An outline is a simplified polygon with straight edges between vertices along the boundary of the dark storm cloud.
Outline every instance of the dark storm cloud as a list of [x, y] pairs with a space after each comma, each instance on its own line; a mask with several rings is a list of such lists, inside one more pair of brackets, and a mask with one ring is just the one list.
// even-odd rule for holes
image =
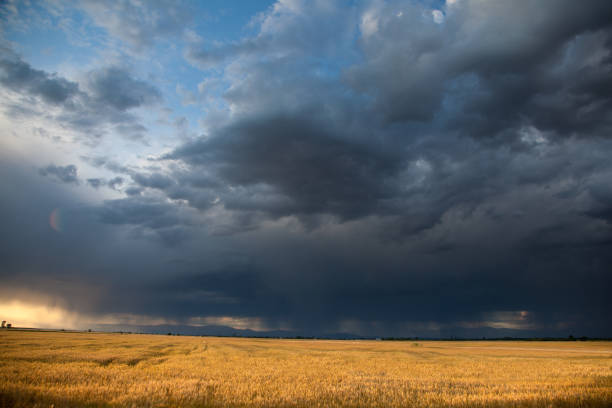
[[[82, 217], [78, 200], [74, 195], [76, 190], [63, 184], [55, 183], [40, 178], [36, 172], [2, 153], [0, 177], [2, 220], [4, 226], [0, 232], [1, 249], [0, 258], [0, 273], [3, 282], [2, 289], [4, 299], [19, 298], [20, 294], [28, 293], [28, 300], [35, 300], [37, 296], [47, 297], [51, 299], [64, 299], [73, 306], [89, 310], [86, 299], [96, 297], [96, 291], [92, 276], [95, 272], [83, 263], [84, 259], [97, 259], [101, 266], [105, 261], [96, 254], [96, 248], [100, 242], [107, 242], [109, 235]], [[54, 209], [61, 212], [62, 224], [58, 226], [61, 232], [51, 227], [48, 219]], [[95, 237], [87, 233], [88, 230], [96, 229]]]
[[[283, 2], [263, 14], [259, 34], [238, 42], [209, 48], [190, 45], [186, 53], [193, 65], [220, 70], [228, 85], [223, 96], [232, 113], [204, 118], [207, 134], [182, 144], [143, 167], [95, 155], [85, 159], [89, 165], [118, 174], [105, 184], [123, 190], [126, 196], [73, 210], [77, 231], [58, 234], [46, 224], [49, 211], [75, 201], [55, 190], [69, 187], [52, 182], [39, 189], [26, 176], [0, 172], [7, 199], [0, 202], [4, 215], [26, 211], [25, 220], [41, 219], [42, 227], [11, 217], [2, 236], [3, 277], [18, 269], [22, 275], [9, 284], [73, 297], [74, 306], [90, 312], [140, 314], [187, 322], [190, 318], [227, 316], [257, 320], [271, 328], [287, 327], [313, 334], [340, 331], [382, 335], [610, 335], [612, 240], [612, 142], [610, 138], [611, 2], [492, 2], [461, 0], [443, 7], [444, 21], [434, 22], [429, 7], [412, 2], [372, 2], [345, 9], [329, 3]], [[87, 107], [66, 111], [65, 121], [84, 130], [101, 122], [132, 125], [129, 110], [157, 103], [160, 95], [147, 84], [108, 67], [91, 73], [82, 90], [65, 100], [79, 100]], [[98, 290], [96, 299], [86, 299], [81, 289], [62, 284], [67, 281]], [[44, 236], [25, 248], [13, 243]], [[25, 85], [18, 91], [41, 96]]]
[[[354, 320], [378, 323], [378, 328], [368, 327], [365, 332], [393, 333], [394, 327], [408, 321], [412, 327], [402, 335], [433, 334], [422, 328], [429, 322], [435, 322], [440, 328], [432, 335], [454, 335], [470, 332], [462, 324], [488, 320], [503, 324], [503, 316], [486, 318], [489, 311], [529, 311], [535, 333], [564, 333], [564, 329], [553, 327], [559, 323], [567, 323], [578, 330], [591, 333], [604, 332], [607, 319], [604, 309], [606, 290], [600, 285], [610, 285], [605, 269], [611, 258], [593, 247], [584, 248], [555, 260], [554, 252], [546, 254], [522, 253], [523, 258], [515, 259], [517, 253], [498, 248], [485, 257], [477, 247], [448, 251], [443, 260], [415, 253], [401, 255], [402, 248], [387, 251], [385, 264], [369, 248], [353, 239], [351, 249], [360, 256], [347, 257], [338, 243], [323, 239], [320, 248], [313, 240], [300, 241], [300, 250], [295, 249], [295, 243], [269, 242], [258, 248], [264, 253], [257, 258], [266, 262], [265, 268], [257, 264], [169, 279], [161, 282], [158, 289], [160, 296], [179, 309], [172, 312], [180, 315], [183, 310], [207, 310], [214, 314], [227, 314], [243, 317], [263, 317], [270, 326], [291, 324], [309, 332], [338, 330], [340, 322]], [[595, 255], [599, 266], [585, 270], [579, 276], [572, 272], [580, 263], [575, 259]], [[577, 306], [591, 318], [582, 322], [571, 316]], [[496, 274], [487, 273], [492, 262], [497, 265]], [[326, 244], [332, 247], [327, 252], [323, 248]]]
[[[612, 5], [605, 1], [595, 1], [584, 7], [572, 1], [524, 2], [517, 8], [515, 4], [494, 2], [467, 1], [446, 7], [446, 20], [438, 25], [431, 19], [423, 19], [418, 6], [393, 1], [371, 11], [378, 29], [361, 39], [366, 63], [351, 67], [347, 72], [347, 80], [356, 88], [373, 96], [373, 109], [391, 121], [430, 121], [437, 117], [446, 118], [451, 129], [465, 132], [468, 136], [491, 137], [508, 130], [511, 137], [517, 128], [529, 122], [542, 129], [571, 134], [587, 130], [606, 131], [610, 128], [609, 105], [610, 67], [608, 52], [610, 45], [609, 21], [612, 17]], [[598, 56], [603, 57], [601, 61], [586, 59]], [[401, 37], [408, 41], [397, 41]]]
[[[336, 83], [328, 83], [326, 77], [311, 74], [321, 69], [313, 55], [324, 56], [331, 45], [317, 35], [301, 35], [312, 31], [312, 19], [286, 12], [279, 6], [266, 17], [263, 31], [256, 37], [205, 52], [200, 62], [214, 65], [216, 55], [233, 62], [232, 73], [244, 72], [244, 79], [224, 95], [241, 114], [228, 125], [213, 130], [213, 134], [177, 149], [166, 158], [182, 159], [197, 172], [207, 170], [235, 188], [231, 193], [218, 191], [228, 209], [252, 209], [257, 203], [249, 203], [248, 196], [266, 189], [269, 200], [258, 200], [261, 210], [274, 216], [328, 212], [343, 219], [374, 214], [394, 215], [405, 213], [406, 234], [433, 226], [448, 209], [460, 205], [477, 206], [489, 197], [525, 183], [545, 184], [557, 178], [567, 163], [566, 157], [555, 157], [553, 148], [544, 160], [524, 151], [555, 140], [557, 136], [601, 137], [610, 131], [610, 40], [609, 19], [612, 9], [609, 2], [594, 2], [591, 7], [578, 7], [574, 2], [526, 3], [521, 6], [466, 1], [446, 6], [446, 20], [438, 25], [421, 5], [401, 2], [377, 3], [362, 9], [360, 45], [364, 61], [344, 68], [343, 77], [356, 93], [347, 99]], [[344, 39], [350, 24], [333, 24], [329, 16], [338, 17], [336, 8], [312, 10], [310, 17], [316, 16], [318, 30]], [[454, 134], [488, 140], [482, 145], [450, 136]], [[591, 170], [574, 165], [571, 177], [579, 178]], [[499, 146], [508, 146], [513, 152], [506, 152]], [[302, 72], [299, 81], [292, 72]], [[388, 121], [404, 123], [391, 126]]]
[[78, 184], [79, 180], [77, 176], [77, 168], [75, 165], [57, 166], [52, 164], [40, 169], [39, 170], [39, 174], [43, 176], [53, 176], [59, 180], [65, 183], [71, 183]]
[[193, 235], [192, 227], [197, 226], [198, 222], [190, 209], [181, 207], [169, 202], [162, 197], [151, 195], [143, 195], [141, 190], [134, 191], [133, 186], [125, 198], [105, 201], [101, 206], [91, 209], [91, 213], [100, 222], [104, 224], [129, 226], [134, 237], [152, 238], [170, 247], [178, 245]]
[[[6, 220], [7, 231], [12, 231], [14, 243], [35, 232], [38, 239], [26, 248], [13, 245], [3, 248], [2, 269], [8, 275], [4, 285], [17, 288], [26, 281], [31, 292], [38, 290], [66, 298], [70, 306], [84, 312], [125, 313], [151, 315], [186, 322], [193, 316], [229, 316], [258, 319], [270, 327], [290, 327], [309, 334], [339, 331], [339, 327], [364, 334], [407, 335], [437, 335], [566, 334], [569, 326], [574, 334], [596, 335], [606, 332], [607, 287], [611, 284], [607, 268], [611, 261], [605, 242], [588, 242], [584, 239], [593, 235], [586, 218], [574, 215], [581, 225], [569, 226], [568, 235], [557, 232], [530, 235], [521, 249], [506, 244], [516, 239], [517, 218], [506, 219], [499, 225], [490, 222], [488, 213], [464, 215], [429, 235], [421, 236], [419, 245], [381, 243], [368, 223], [345, 224], [346, 230], [322, 227], [307, 234], [294, 229], [253, 230], [246, 235], [224, 238], [214, 250], [208, 237], [195, 237], [183, 226], [193, 221], [165, 200], [152, 196], [108, 201], [98, 208], [74, 208], [74, 199], [46, 186], [35, 186], [24, 176], [2, 171], [8, 189], [15, 181], [26, 188], [2, 203], [2, 214], [13, 214], [16, 206], [34, 222], [25, 224], [17, 220]], [[507, 323], [518, 310], [528, 310], [531, 329], [502, 332], [485, 327], [471, 331], [463, 326], [488, 321]], [[68, 223], [60, 235], [47, 225], [48, 213], [55, 207], [62, 207]], [[544, 207], [539, 220], [518, 223], [518, 230], [534, 231], [527, 224], [542, 222], [551, 201], [538, 201], [536, 208]], [[436, 233], [442, 234], [449, 244], [443, 252], [428, 252], [424, 249], [439, 243]], [[130, 227], [127, 239], [103, 226]], [[21, 260], [32, 252], [38, 253], [24, 270]], [[534, 210], [525, 202], [511, 209], [522, 208], [528, 215]], [[519, 200], [529, 201], [529, 194], [521, 194]], [[28, 206], [23, 206], [23, 197], [30, 197]], [[464, 223], [468, 224], [468, 231], [461, 231]], [[18, 267], [21, 274], [11, 274]], [[78, 276], [68, 271], [78, 270]]]
[[590, 186], [589, 191], [590, 195], [594, 198], [595, 202], [593, 206], [587, 211], [588, 215], [605, 220], [607, 223], [612, 224], [612, 188], [608, 179], [592, 185]]
[[[386, 196], [385, 178], [395, 175], [402, 161], [394, 152], [388, 152], [371, 145], [361, 145], [349, 142], [340, 135], [329, 134], [325, 127], [305, 118], [279, 116], [271, 118], [264, 118], [238, 123], [223, 131], [215, 137], [183, 146], [166, 157], [182, 160], [197, 167], [204, 165], [215, 169], [219, 177], [230, 185], [252, 186], [267, 185], [278, 191], [280, 200], [276, 206], [267, 208], [279, 215], [330, 212], [349, 218], [370, 213], [377, 199]], [[230, 200], [228, 208], [239, 209], [248, 204]]]
[[[612, 174], [606, 155], [611, 146], [605, 139], [610, 132], [610, 2], [594, 2], [587, 8], [572, 2], [510, 4], [466, 1], [446, 6], [444, 22], [437, 24], [420, 5], [400, 2], [376, 3], [362, 9], [359, 44], [364, 59], [341, 70], [344, 86], [311, 73], [321, 72], [311, 47], [289, 34], [281, 40], [267, 41], [265, 35], [216, 49], [193, 51], [187, 56], [204, 68], [230, 63], [232, 75], [243, 72], [240, 83], [225, 94], [237, 112], [229, 123], [213, 128], [210, 134], [182, 146], [164, 157], [188, 166], [189, 172], [172, 172], [176, 185], [160, 188], [170, 195], [182, 187], [182, 198], [196, 208], [209, 209], [192, 201], [198, 190], [206, 197], [217, 196], [224, 209], [247, 217], [247, 222], [236, 221], [235, 233], [256, 234], [257, 217], [295, 216], [308, 227], [310, 217], [318, 217], [310, 234], [324, 233], [339, 220], [349, 232], [356, 221], [361, 226], [349, 240], [355, 248], [347, 253], [337, 246], [339, 238], [319, 238], [334, 250], [299, 241], [285, 244], [277, 241], [257, 256], [261, 263], [241, 272], [249, 278], [233, 278], [224, 286], [207, 273], [187, 285], [195, 292], [211, 286], [219, 297], [240, 298], [249, 307], [227, 306], [233, 313], [245, 316], [265, 315], [271, 321], [300, 321], [301, 327], [316, 326], [334, 316], [332, 325], [351, 320], [376, 321], [391, 330], [405, 320], [416, 325], [437, 322], [447, 335], [470, 332], [469, 327], [504, 327], [531, 333], [562, 332], [566, 326], [601, 332], [609, 321], [603, 310], [610, 307], [601, 288], [610, 286], [608, 251], [612, 236], [606, 181]], [[186, 174], [205, 174], [221, 183], [188, 184]], [[371, 250], [360, 247], [360, 235], [385, 245]], [[528, 312], [528, 319], [510, 317], [522, 310]], [[247, 293], [266, 293], [255, 301]], [[594, 317], [582, 324], [579, 315]], [[274, 35], [284, 34], [281, 23]], [[334, 29], [322, 23], [322, 32]], [[294, 31], [302, 32], [298, 19]]]

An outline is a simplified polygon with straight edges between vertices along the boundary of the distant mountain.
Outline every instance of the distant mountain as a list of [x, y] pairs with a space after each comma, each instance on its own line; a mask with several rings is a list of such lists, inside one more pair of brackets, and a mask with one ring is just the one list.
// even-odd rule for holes
[[96, 330], [111, 332], [118, 332], [116, 331], [139, 333], [162, 334], [174, 334], [198, 336], [249, 337], [273, 337], [292, 338], [303, 337], [301, 338], [313, 337], [325, 339], [359, 339], [364, 337], [349, 333], [325, 333], [317, 335], [303, 332], [282, 330], [259, 331], [248, 329], [239, 329], [228, 326], [218, 325], [195, 326], [189, 325], [123, 325], [101, 324], [94, 326]]
[[[92, 327], [92, 329], [109, 332], [125, 332], [159, 334], [174, 334], [198, 336], [247, 337], [294, 338], [343, 339], [373, 339], [379, 337], [386, 339], [407, 340], [415, 336], [365, 336], [342, 332], [323, 333], [314, 331], [302, 331], [280, 330], [259, 331], [248, 329], [241, 329], [220, 325], [195, 326], [191, 325], [122, 325], [100, 324]], [[421, 333], [418, 338], [422, 340], [479, 339], [485, 338], [490, 339], [519, 338], [543, 338], [547, 337], [561, 339], [566, 339], [570, 335], [565, 330], [551, 331], [500, 329], [491, 328], [475, 330], [456, 327], [434, 333]], [[583, 333], [574, 333], [575, 337], [582, 337]]]

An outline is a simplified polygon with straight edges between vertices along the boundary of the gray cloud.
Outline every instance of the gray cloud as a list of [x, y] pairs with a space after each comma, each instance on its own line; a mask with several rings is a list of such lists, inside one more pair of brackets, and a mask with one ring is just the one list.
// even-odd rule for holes
[[[224, 209], [249, 217], [243, 224], [236, 217], [237, 231], [253, 235], [253, 217], [297, 217], [315, 235], [340, 221], [339, 230], [361, 224], [360, 233], [408, 250], [411, 260], [396, 254], [384, 262], [365, 263], [366, 249], [357, 257], [310, 248], [317, 256], [308, 258], [303, 269], [290, 274], [293, 284], [282, 281], [279, 255], [261, 256], [264, 265], [276, 264], [277, 271], [248, 269], [248, 292], [265, 292], [271, 309], [280, 309], [289, 321], [323, 321], [330, 311], [341, 320], [355, 318], [421, 322], [431, 319], [459, 333], [463, 329], [452, 322], [482, 320], [496, 315], [481, 310], [530, 310], [533, 325], [551, 331], [572, 312], [551, 308], [545, 303], [559, 305], [569, 296], [598, 316], [590, 322], [607, 321], [598, 306], [570, 288], [587, 278], [602, 283], [602, 272], [611, 259], [605, 254], [612, 232], [600, 220], [608, 221], [607, 194], [598, 183], [611, 172], [603, 152], [611, 148], [603, 139], [609, 131], [609, 26], [610, 5], [602, 1], [578, 10], [573, 3], [526, 4], [524, 8], [497, 4], [476, 5], [468, 1], [447, 11], [442, 26], [424, 16], [421, 6], [393, 2], [362, 9], [360, 48], [364, 59], [341, 70], [343, 85], [313, 74], [317, 69], [317, 52], [288, 34], [276, 43], [263, 35], [221, 48], [187, 55], [205, 69], [223, 63], [241, 80], [224, 95], [238, 114], [199, 140], [182, 145], [164, 158], [189, 166], [190, 171], [171, 174], [177, 184], [160, 189], [185, 199], [193, 206], [208, 211], [211, 205], [195, 204], [194, 196], [219, 197]], [[204, 174], [220, 183], [190, 184], [191, 174]], [[238, 297], [248, 304], [249, 296], [238, 296], [231, 287], [216, 290], [228, 298]], [[285, 249], [288, 256], [297, 257], [299, 242]], [[368, 12], [375, 23], [376, 30], [362, 25]], [[582, 268], [589, 256], [598, 258], [598, 266]], [[601, 300], [603, 294], [591, 285], [587, 290]], [[554, 279], [558, 280], [549, 296], [542, 295]], [[424, 311], [420, 304], [430, 304], [433, 297], [439, 304]], [[311, 304], [308, 297], [317, 298], [321, 311]], [[492, 255], [477, 254], [485, 245]], [[266, 311], [271, 320], [284, 318]], [[553, 261], [558, 250], [567, 254]], [[379, 271], [376, 279], [369, 276], [371, 270]], [[490, 17], [479, 24], [482, 12]]]
[[175, 1], [157, 0], [147, 2], [147, 7], [129, 2], [109, 0], [110, 1], [86, 1], [78, 2], [77, 6], [82, 8], [97, 25], [103, 27], [111, 35], [124, 41], [136, 50], [140, 51], [151, 46], [157, 41], [163, 40], [172, 35], [179, 34], [193, 19], [194, 14], [190, 10], [190, 5]]
[[34, 69], [5, 49], [0, 49], [0, 54], [2, 57], [0, 60], [0, 85], [17, 92], [25, 92], [37, 97], [41, 97], [45, 102], [53, 104], [61, 104], [65, 103], [79, 92], [79, 88], [77, 84], [53, 74], [49, 74], [43, 71]]
[[89, 83], [93, 97], [98, 103], [104, 106], [110, 106], [118, 110], [123, 111], [132, 108], [157, 102], [162, 98], [159, 91], [149, 83], [132, 78], [126, 71], [116, 67], [112, 67], [95, 71], [90, 74]]
[[[259, 200], [260, 209], [275, 216], [314, 213], [330, 213], [343, 219], [374, 214], [407, 214], [408, 231], [431, 227], [452, 206], [476, 205], [489, 197], [524, 183], [548, 183], [555, 179], [565, 163], [553, 148], [546, 150], [551, 154], [544, 162], [536, 158], [537, 144], [551, 143], [559, 136], [600, 137], [609, 131], [609, 93], [607, 89], [610, 47], [606, 16], [612, 11], [608, 2], [595, 2], [591, 8], [577, 7], [571, 2], [553, 2], [546, 7], [533, 3], [520, 7], [492, 4], [482, 5], [466, 1], [459, 5], [445, 5], [446, 18], [442, 25], [424, 16], [421, 5], [398, 2], [378, 3], [361, 9], [360, 47], [364, 60], [341, 70], [349, 90], [314, 73], [321, 69], [314, 60], [324, 58], [332, 45], [317, 35], [307, 36], [315, 19], [319, 30], [343, 39], [356, 10], [349, 11], [339, 24], [331, 22], [338, 9], [315, 9], [306, 17], [277, 8], [264, 17], [260, 34], [236, 44], [189, 56], [208, 66], [230, 60], [232, 77], [242, 78], [224, 95], [238, 113], [230, 124], [214, 128], [213, 134], [179, 148], [167, 158], [179, 159], [193, 166], [194, 171], [207, 171], [254, 197], [264, 191], [270, 200]], [[227, 208], [238, 209], [252, 207], [243, 193], [240, 199], [218, 190]], [[513, 165], [518, 157], [531, 167], [528, 172], [518, 167], [509, 175], [503, 165]], [[463, 136], [492, 140], [480, 145], [461, 140]], [[519, 25], [525, 29], [506, 37], [492, 34], [501, 30], [513, 34]], [[514, 151], [525, 154], [503, 153], [505, 143]], [[479, 24], [481, 12], [491, 16]], [[486, 170], [489, 181], [477, 175]], [[494, 22], [503, 15], [503, 27]], [[404, 123], [390, 127], [389, 121]]]
[[95, 167], [104, 168], [114, 173], [129, 174], [131, 170], [126, 166], [121, 164], [116, 161], [104, 156], [81, 156], [82, 160]]
[[87, 178], [87, 184], [96, 189], [101, 187], [106, 186], [114, 190], [119, 190], [119, 188], [123, 183], [123, 177], [116, 177], [109, 180], [102, 178]]
[[122, 177], [114, 177], [108, 181], [107, 185], [113, 189], [116, 189], [123, 184], [124, 180]]
[[132, 196], [139, 195], [143, 192], [143, 189], [138, 187], [128, 187], [125, 191], [125, 192], [128, 196]]
[[132, 173], [132, 179], [139, 185], [145, 187], [153, 188], [158, 189], [166, 189], [174, 184], [172, 179], [162, 174], [158, 173], [153, 173], [148, 175], [139, 173]]
[[198, 224], [194, 215], [188, 208], [182, 208], [171, 203], [161, 197], [153, 195], [145, 195], [131, 191], [126, 198], [105, 201], [102, 206], [91, 209], [98, 221], [104, 224], [131, 226], [131, 231], [136, 237], [153, 238], [169, 246], [175, 246], [192, 236], [192, 227]]
[[[70, 298], [72, 309], [106, 313], [133, 313], [186, 321], [193, 317], [228, 316], [256, 319], [271, 328], [288, 327], [314, 334], [342, 330], [385, 335], [610, 335], [609, 298], [612, 232], [612, 177], [610, 129], [611, 3], [597, 0], [587, 6], [568, 1], [506, 3], [462, 1], [441, 7], [445, 18], [434, 22], [429, 6], [402, 2], [357, 3], [347, 9], [334, 4], [281, 3], [259, 16], [257, 33], [231, 44], [189, 44], [185, 52], [191, 63], [215, 74], [226, 87], [221, 99], [232, 111], [203, 118], [206, 134], [175, 146], [148, 165], [118, 162], [95, 152], [84, 161], [117, 177], [87, 182], [122, 190], [126, 195], [100, 203], [76, 205], [61, 183], [47, 183], [40, 189], [17, 163], [3, 164], [3, 223], [0, 270], [14, 290], [27, 288]], [[95, 129], [103, 122], [131, 134], [144, 133], [130, 111], [158, 103], [160, 92], [116, 67], [90, 72], [89, 82], [58, 102], [64, 109], [60, 122], [81, 129]], [[27, 81], [10, 90], [45, 99], [36, 83], [59, 78], [40, 72], [26, 75]], [[55, 208], [65, 208], [69, 226], [60, 234], [48, 227], [47, 216]], [[146, 45], [139, 25], [134, 34], [115, 32], [134, 45]], [[64, 167], [43, 170], [59, 180], [72, 174]], [[85, 299], [82, 288], [98, 287], [95, 299]], [[40, 220], [21, 226], [19, 219]], [[499, 331], [499, 324], [519, 327]]]
[[[156, 104], [162, 100], [159, 90], [147, 82], [133, 78], [129, 72], [117, 67], [110, 67], [94, 70], [89, 73], [86, 89], [81, 89], [77, 83], [33, 68], [9, 50], [5, 50], [0, 56], [0, 83], [4, 88], [18, 93], [23, 98], [19, 105], [5, 107], [14, 113], [23, 116], [41, 116], [46, 103], [62, 108], [59, 113], [52, 115], [47, 111], [44, 115], [62, 125], [79, 132], [87, 142], [94, 142], [108, 132], [109, 128], [129, 139], [144, 139], [147, 130], [135, 115], [128, 111], [134, 108]], [[35, 102], [26, 98], [39, 96], [42, 100], [42, 105], [38, 106]]]
[[[307, 233], [299, 227], [284, 226], [252, 229], [241, 234], [213, 238], [194, 229], [195, 217], [159, 196], [143, 196], [107, 201], [100, 207], [74, 206], [75, 199], [45, 185], [43, 189], [28, 181], [31, 176], [15, 175], [15, 165], [0, 173], [5, 180], [17, 181], [26, 188], [2, 203], [2, 214], [22, 213], [35, 222], [17, 226], [19, 220], [3, 219], [8, 231], [18, 232], [9, 239], [3, 229], [2, 242], [17, 242], [27, 236], [40, 237], [26, 248], [13, 244], [2, 247], [0, 269], [5, 275], [5, 286], [17, 289], [26, 283], [31, 293], [39, 291], [69, 299], [69, 306], [83, 312], [146, 314], [185, 321], [194, 316], [232, 316], [259, 319], [269, 327], [293, 327], [305, 333], [336, 332], [343, 322], [354, 321], [353, 330], [365, 334], [377, 332], [386, 335], [497, 335], [505, 333], [485, 327], [471, 332], [460, 322], [478, 322], [522, 310], [529, 311], [532, 329], [511, 333], [524, 335], [563, 334], [571, 327], [574, 334], [599, 335], [606, 331], [607, 277], [609, 229], [598, 232], [603, 240], [597, 241], [589, 217], [576, 213], [562, 225], [559, 217], [567, 217], [567, 211], [554, 198], [554, 191], [542, 196], [536, 191], [519, 193], [520, 206], [507, 196], [484, 204], [496, 209], [480, 209], [463, 214], [447, 215], [443, 222], [415, 240], [392, 243], [379, 240], [378, 220], [372, 219], [342, 223], [326, 223]], [[58, 206], [67, 222], [60, 236], [47, 225], [48, 213]], [[32, 250], [39, 254], [23, 269], [23, 261]], [[525, 215], [506, 214], [521, 207]], [[11, 273], [17, 266], [24, 271], [17, 275]], [[79, 275], [70, 275], [69, 270], [77, 270]], [[551, 224], [558, 228], [546, 232]]]
[[145, 198], [137, 198], [129, 198], [107, 201], [101, 209], [100, 218], [103, 223], [114, 224], [144, 224], [153, 228], [177, 224], [178, 219], [175, 215], [175, 207], [169, 204], [165, 204]]
[[612, 188], [610, 188], [610, 184], [604, 181], [598, 181], [589, 186], [589, 193], [592, 198], [593, 196], [594, 201], [593, 205], [587, 210], [587, 214], [593, 217], [605, 220], [608, 224], [612, 224]]
[[89, 185], [94, 188], [97, 189], [102, 186], [106, 185], [106, 181], [102, 179], [98, 178], [91, 178], [87, 179], [88, 186]]
[[[465, 132], [468, 136], [493, 137], [499, 134], [513, 135], [521, 125], [532, 124], [543, 130], [574, 134], [578, 131], [582, 133], [589, 128], [601, 132], [609, 129], [609, 117], [606, 113], [608, 100], [605, 92], [593, 93], [595, 88], [602, 90], [609, 85], [609, 63], [596, 58], [606, 55], [609, 48], [609, 18], [612, 14], [610, 3], [604, 1], [594, 2], [588, 7], [578, 7], [574, 2], [526, 3], [519, 7], [494, 3], [484, 4], [467, 0], [458, 5], [448, 5], [445, 22], [439, 25], [431, 19], [422, 19], [418, 6], [394, 1], [370, 10], [371, 21], [377, 21], [376, 30], [360, 39], [366, 62], [352, 67], [346, 71], [346, 77], [351, 85], [372, 97], [371, 109], [391, 121], [430, 121], [436, 118], [446, 119], [450, 128]], [[598, 117], [601, 125], [593, 123], [593, 117]], [[502, 37], [494, 33], [508, 33]], [[394, 41], [405, 37], [408, 41]], [[585, 84], [598, 84], [592, 88]], [[480, 15], [490, 15], [485, 20]]]
[[[183, 146], [167, 157], [182, 160], [197, 167], [204, 165], [212, 169], [228, 184], [249, 187], [270, 186], [270, 193], [277, 191], [279, 201], [268, 209], [282, 215], [324, 212], [331, 212], [348, 218], [369, 213], [377, 200], [391, 192], [385, 191], [385, 177], [394, 176], [401, 164], [401, 159], [393, 152], [387, 152], [370, 145], [361, 146], [343, 139], [343, 135], [329, 134], [325, 127], [302, 118], [279, 116], [242, 122], [222, 131], [215, 137]], [[230, 208], [240, 209], [249, 204], [234, 200], [228, 203]]]
[[52, 164], [40, 169], [39, 170], [39, 174], [43, 176], [53, 176], [59, 180], [65, 183], [71, 183], [78, 184], [79, 180], [77, 176], [77, 168], [75, 165], [57, 166]]

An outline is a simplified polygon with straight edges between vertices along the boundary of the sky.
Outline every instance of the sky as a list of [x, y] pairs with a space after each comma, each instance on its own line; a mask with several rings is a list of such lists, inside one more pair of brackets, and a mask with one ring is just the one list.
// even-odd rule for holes
[[612, 3], [608, 0], [486, 0], [314, 0], [242, 1], [90, 0], [3, 1], [0, 9], [0, 316], [14, 325], [81, 329], [111, 325], [220, 325], [253, 330], [285, 330], [311, 335], [342, 332], [365, 336], [612, 336]]

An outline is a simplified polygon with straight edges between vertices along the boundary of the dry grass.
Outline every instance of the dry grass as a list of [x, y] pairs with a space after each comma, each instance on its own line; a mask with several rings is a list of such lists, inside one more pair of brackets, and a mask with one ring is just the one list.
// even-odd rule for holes
[[34, 407], [97, 406], [264, 406], [311, 407], [345, 406], [410, 407], [441, 406], [465, 407], [482, 406], [543, 407], [612, 406], [612, 343], [606, 342], [418, 342], [331, 341], [213, 338], [89, 333], [25, 332], [3, 330], [0, 334], [0, 406]]

